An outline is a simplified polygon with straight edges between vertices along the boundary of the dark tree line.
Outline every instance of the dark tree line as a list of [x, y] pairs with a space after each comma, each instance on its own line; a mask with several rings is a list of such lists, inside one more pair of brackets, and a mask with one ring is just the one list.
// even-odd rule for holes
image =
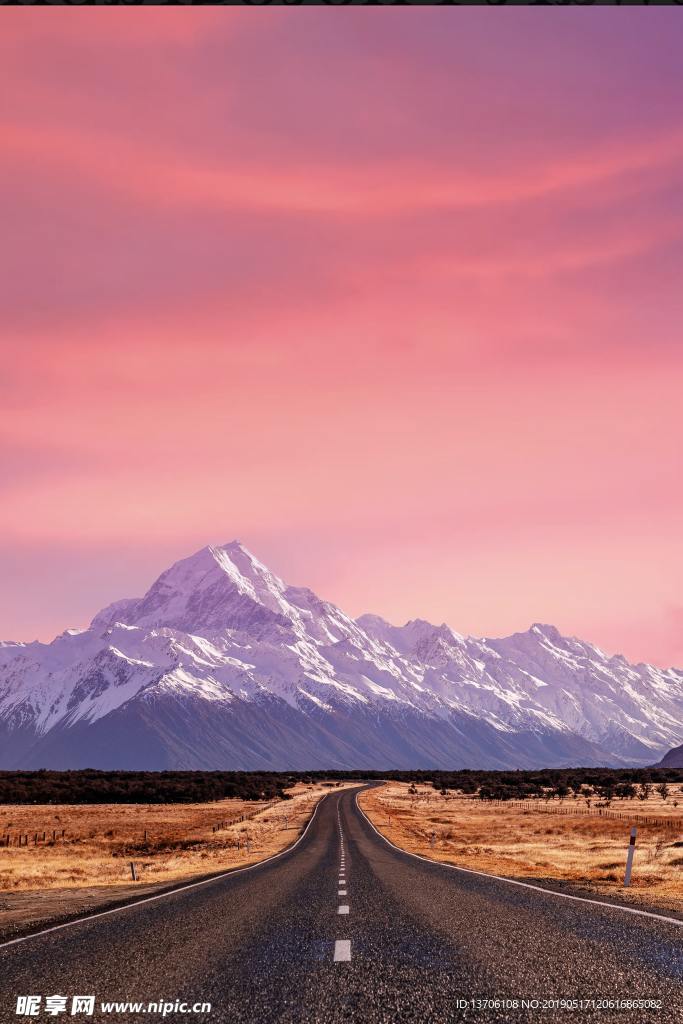
[[273, 799], [286, 797], [285, 790], [290, 783], [286, 776], [274, 773], [168, 771], [164, 772], [116, 772], [89, 770], [57, 772], [46, 770], [33, 772], [0, 772], [0, 803], [18, 804], [35, 803], [75, 804], [108, 803], [193, 803], [219, 800], [230, 797], [246, 800]]
[[553, 796], [565, 798], [580, 794], [609, 799], [636, 795], [646, 799], [655, 790], [662, 793], [661, 787], [683, 782], [683, 769], [645, 769], [568, 768], [530, 771], [496, 771], [474, 770], [445, 771], [425, 770], [403, 771], [322, 771], [302, 772], [104, 771], [97, 770], [0, 772], [0, 804], [55, 803], [191, 803], [233, 798], [247, 800], [288, 799], [287, 789], [299, 782], [391, 780], [431, 786], [441, 792], [457, 791], [467, 794], [477, 794], [484, 799], [526, 799]]

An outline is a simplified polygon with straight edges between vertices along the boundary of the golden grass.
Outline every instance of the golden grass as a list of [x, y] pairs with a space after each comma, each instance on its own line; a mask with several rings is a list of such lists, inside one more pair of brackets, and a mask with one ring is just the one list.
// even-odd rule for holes
[[[131, 881], [130, 862], [134, 860], [142, 883], [162, 883], [257, 862], [287, 847], [300, 835], [320, 798], [331, 791], [329, 786], [296, 784], [290, 791], [292, 798], [269, 807], [264, 803], [231, 800], [194, 804], [131, 805], [119, 804], [89, 805], [0, 805], [0, 843], [6, 834], [28, 834], [29, 846], [0, 847], [0, 891], [9, 892], [97, 886], [116, 886]], [[255, 816], [214, 832], [212, 826], [246, 814]], [[52, 845], [52, 830], [57, 830], [58, 840]], [[39, 832], [39, 845], [34, 845], [34, 833]], [[42, 832], [47, 832], [47, 843], [42, 843]]]
[[[637, 800], [614, 801], [611, 809], [631, 815], [633, 822], [617, 819], [544, 813], [545, 803], [533, 810], [502, 804], [491, 805], [474, 797], [450, 794], [445, 798], [430, 787], [417, 786], [417, 795], [411, 794], [407, 783], [390, 783], [359, 795], [361, 806], [379, 830], [399, 847], [434, 859], [509, 877], [572, 882], [595, 893], [626, 898], [631, 902], [654, 905], [683, 912], [683, 794], [673, 793], [666, 802], [654, 795], [646, 802]], [[623, 889], [624, 870], [631, 823], [639, 825], [631, 887]], [[669, 829], [643, 823], [644, 816], [670, 817], [678, 827]], [[578, 806], [574, 800], [566, 800], [563, 807]], [[673, 799], [678, 799], [678, 808], [673, 807]]]

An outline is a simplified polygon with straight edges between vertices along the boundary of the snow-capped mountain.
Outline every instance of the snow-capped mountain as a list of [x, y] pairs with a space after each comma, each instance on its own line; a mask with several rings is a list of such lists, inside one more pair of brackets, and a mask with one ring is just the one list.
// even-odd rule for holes
[[621, 656], [609, 657], [592, 644], [561, 636], [554, 627], [539, 625], [504, 639], [474, 639], [418, 619], [398, 628], [371, 614], [354, 620], [307, 589], [287, 586], [238, 543], [206, 547], [163, 573], [142, 598], [118, 601], [97, 614], [87, 630], [68, 630], [49, 644], [0, 643], [0, 768], [50, 767], [255, 769], [459, 767], [519, 768], [571, 764], [651, 764], [683, 739], [683, 671], [630, 664]]

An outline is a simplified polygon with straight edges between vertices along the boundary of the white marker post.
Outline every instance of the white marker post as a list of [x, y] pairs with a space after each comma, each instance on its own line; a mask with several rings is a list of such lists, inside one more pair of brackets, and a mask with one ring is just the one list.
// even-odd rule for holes
[[632, 866], [635, 848], [637, 829], [634, 825], [630, 833], [630, 838], [628, 850], [624, 883], [624, 887], [628, 887], [630, 884], [632, 870]]

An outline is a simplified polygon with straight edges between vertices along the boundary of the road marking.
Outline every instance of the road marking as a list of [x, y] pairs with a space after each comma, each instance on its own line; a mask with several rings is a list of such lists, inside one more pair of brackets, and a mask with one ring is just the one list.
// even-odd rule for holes
[[341, 915], [348, 915], [349, 913], [349, 905], [339, 905], [338, 910], [338, 914]]
[[401, 849], [379, 831], [362, 809], [358, 803], [358, 794], [355, 798], [356, 806], [361, 815], [377, 835], [381, 839], [395, 850], [403, 855], [417, 859], [434, 866], [446, 868], [462, 873], [474, 875], [533, 890], [550, 897], [555, 897], [595, 905], [609, 909], [646, 917], [678, 926], [683, 928], [683, 920], [669, 917], [659, 914], [621, 905], [560, 892], [517, 880], [473, 869], [438, 861]]
[[351, 961], [351, 944], [350, 940], [335, 940], [334, 959], [335, 962]]
[[345, 889], [339, 889], [338, 892], [338, 896], [346, 896], [347, 894], [347, 890]]
[[239, 868], [232, 869], [206, 879], [184, 885], [156, 895], [151, 896], [129, 903], [54, 926], [42, 930], [31, 934], [0, 943], [0, 950], [16, 944], [22, 943], [49, 933], [68, 928], [99, 918], [128, 910], [152, 902], [167, 898], [179, 893], [222, 880], [229, 877], [259, 868], [291, 853], [302, 842], [314, 821], [319, 808], [330, 794], [326, 794], [318, 803], [306, 827], [299, 838], [292, 845], [272, 856], [256, 863]]

